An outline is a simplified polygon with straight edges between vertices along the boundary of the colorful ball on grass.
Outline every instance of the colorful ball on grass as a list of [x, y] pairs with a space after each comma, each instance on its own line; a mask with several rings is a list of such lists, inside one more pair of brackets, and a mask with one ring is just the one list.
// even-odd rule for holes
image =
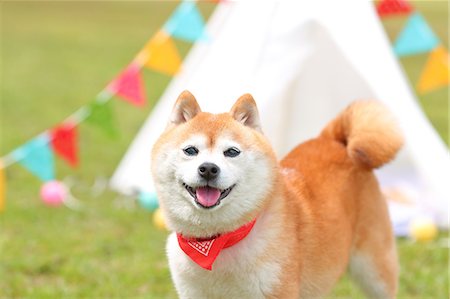
[[436, 238], [436, 237], [438, 233], [437, 227], [433, 220], [428, 218], [417, 218], [412, 221], [410, 225], [410, 236], [415, 240], [419, 242], [427, 242], [431, 241]]
[[41, 198], [44, 203], [50, 206], [58, 206], [62, 204], [68, 193], [66, 186], [61, 182], [54, 180], [55, 181], [50, 181], [45, 183], [41, 188], [40, 193]]
[[156, 209], [153, 215], [153, 219], [154, 225], [158, 228], [162, 230], [167, 230], [167, 228], [165, 220], [163, 215], [161, 209], [157, 208], [159, 209]]
[[156, 210], [159, 206], [159, 203], [157, 198], [156, 193], [152, 192], [141, 192], [138, 197], [138, 201], [141, 206], [148, 210], [152, 211]]

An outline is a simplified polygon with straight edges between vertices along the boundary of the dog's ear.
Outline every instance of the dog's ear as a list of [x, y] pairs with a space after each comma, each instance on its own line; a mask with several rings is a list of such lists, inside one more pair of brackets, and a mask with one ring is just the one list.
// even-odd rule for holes
[[253, 98], [250, 94], [244, 94], [239, 98], [233, 106], [230, 112], [233, 118], [244, 125], [254, 129], [262, 133], [260, 122], [259, 115], [255, 100]]
[[169, 125], [172, 124], [176, 125], [184, 123], [195, 117], [201, 110], [195, 98], [189, 91], [185, 90], [179, 96], [175, 104], [171, 114]]

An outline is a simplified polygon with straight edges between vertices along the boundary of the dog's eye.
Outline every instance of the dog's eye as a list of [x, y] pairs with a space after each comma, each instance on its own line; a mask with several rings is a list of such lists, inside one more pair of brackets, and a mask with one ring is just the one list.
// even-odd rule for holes
[[233, 147], [231, 148], [230, 148], [224, 151], [224, 156], [229, 157], [235, 157], [239, 155], [240, 153], [240, 152], [237, 148]]
[[199, 151], [196, 147], [192, 146], [189, 146], [185, 148], [184, 147], [183, 151], [186, 155], [191, 156], [195, 156], [197, 155]]

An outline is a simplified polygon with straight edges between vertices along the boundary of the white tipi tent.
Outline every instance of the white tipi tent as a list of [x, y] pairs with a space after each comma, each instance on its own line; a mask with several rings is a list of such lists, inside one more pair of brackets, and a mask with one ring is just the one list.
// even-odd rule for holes
[[152, 192], [153, 188], [150, 170], [150, 152], [153, 144], [164, 128], [174, 102], [181, 91], [187, 89], [195, 95], [204, 111], [215, 112], [228, 111], [236, 99], [244, 93], [251, 92], [258, 104], [265, 134], [269, 138], [280, 157], [300, 142], [317, 135], [327, 122], [352, 101], [358, 99], [377, 99], [385, 103], [396, 115], [404, 131], [406, 144], [396, 161], [379, 171], [378, 176], [385, 187], [398, 185], [414, 191], [421, 210], [436, 220], [442, 226], [448, 227], [450, 189], [447, 185], [450, 177], [450, 161], [447, 149], [422, 112], [404, 77], [371, 2], [362, 0], [356, 1], [252, 1], [228, 2], [218, 5], [206, 26], [211, 41], [197, 43], [186, 58], [182, 70], [172, 81], [130, 147], [111, 180], [111, 187], [126, 194], [138, 190]]

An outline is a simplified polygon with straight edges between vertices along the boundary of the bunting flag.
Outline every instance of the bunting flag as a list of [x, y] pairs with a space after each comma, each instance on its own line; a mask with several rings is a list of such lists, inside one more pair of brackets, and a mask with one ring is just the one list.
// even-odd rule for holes
[[140, 66], [135, 63], [131, 63], [121, 74], [108, 85], [107, 90], [119, 96], [137, 106], [142, 106], [146, 103], [142, 79], [140, 72]]
[[171, 16], [164, 26], [164, 30], [170, 35], [177, 38], [191, 42], [195, 42], [198, 40], [207, 40], [208, 38], [205, 32], [205, 23], [202, 16], [199, 11], [195, 2], [193, 1], [185, 1], [179, 5], [175, 11]]
[[412, 12], [412, 7], [409, 3], [404, 0], [383, 0], [378, 3], [378, 4], [376, 8], [379, 16], [381, 17], [385, 17], [395, 15], [401, 15], [408, 14]]
[[35, 138], [13, 152], [15, 159], [27, 169], [38, 177], [43, 181], [49, 181], [54, 179], [54, 160], [53, 153], [49, 146], [50, 139], [47, 133]]
[[399, 56], [403, 56], [422, 53], [428, 52], [435, 48], [439, 43], [438, 39], [433, 32], [421, 15], [419, 13], [415, 13], [409, 18], [405, 27], [399, 36], [395, 43], [394, 48], [394, 52]]
[[137, 56], [136, 62], [149, 68], [172, 76], [176, 74], [180, 67], [181, 63], [181, 59], [174, 42], [164, 31], [159, 31], [147, 44], [141, 52]]
[[429, 56], [425, 66], [418, 83], [417, 86], [419, 92], [423, 93], [431, 91], [440, 87], [446, 86], [450, 84], [449, 75], [449, 54], [443, 46], [439, 46], [431, 52]]
[[5, 177], [3, 165], [1, 164], [3, 164], [0, 160], [0, 212], [4, 211], [5, 205], [6, 190], [6, 186], [5, 181], [6, 183]]
[[116, 129], [112, 110], [110, 106], [110, 102], [101, 102], [96, 100], [91, 103], [89, 107], [90, 109], [90, 113], [86, 120], [90, 123], [95, 125], [101, 128], [108, 136], [113, 137], [117, 137], [118, 134]]
[[52, 138], [51, 144], [54, 152], [59, 156], [65, 160], [73, 167], [78, 166], [78, 158], [77, 151], [78, 153], [77, 144], [77, 132], [75, 124], [68, 122], [62, 124], [51, 131]]

